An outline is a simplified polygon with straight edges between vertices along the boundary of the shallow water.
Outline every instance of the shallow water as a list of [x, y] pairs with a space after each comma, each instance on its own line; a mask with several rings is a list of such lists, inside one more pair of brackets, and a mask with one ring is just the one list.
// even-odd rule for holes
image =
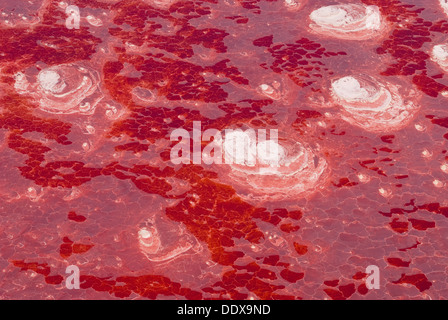
[[[430, 58], [434, 45], [444, 44], [448, 19], [436, 0], [397, 1], [381, 0], [343, 1], [339, 3], [379, 7], [382, 25], [374, 31], [362, 28], [362, 22], [344, 25], [344, 40], [331, 33], [319, 33], [309, 27], [311, 12], [335, 2], [324, 0], [305, 1], [294, 6], [293, 1], [230, 0], [180, 1], [123, 0], [73, 1], [69, 3], [80, 8], [80, 29], [66, 27], [66, 2], [46, 0], [18, 3], [0, 0], [0, 240], [0, 298], [59, 299], [75, 298], [110, 299], [447, 299], [448, 227], [447, 173], [448, 83], [444, 69]], [[173, 164], [169, 154], [176, 142], [169, 140], [174, 129], [186, 129], [194, 140], [194, 122], [201, 122], [201, 131], [244, 128], [278, 130], [278, 141], [292, 163], [266, 172], [258, 166], [240, 169], [228, 164]], [[378, 107], [374, 101], [362, 101], [347, 112], [332, 92], [332, 83], [343, 77], [367, 74], [394, 91], [394, 112], [361, 113]], [[80, 290], [65, 289], [66, 268], [73, 265], [80, 269]], [[366, 267], [377, 266], [380, 271], [380, 289], [366, 289]], [[305, 156], [297, 156], [291, 141], [307, 149]], [[192, 151], [204, 149], [208, 142], [190, 143]], [[403, 115], [400, 106], [414, 104], [413, 113]]]

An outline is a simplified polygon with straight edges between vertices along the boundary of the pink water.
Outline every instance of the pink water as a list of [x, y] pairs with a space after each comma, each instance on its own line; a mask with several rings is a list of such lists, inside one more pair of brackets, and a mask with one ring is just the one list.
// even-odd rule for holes
[[[0, 297], [6, 299], [444, 299], [448, 297], [447, 267], [448, 231], [447, 165], [448, 113], [446, 109], [447, 75], [429, 56], [433, 46], [445, 42], [448, 20], [437, 0], [371, 0], [339, 2], [377, 6], [384, 22], [381, 31], [363, 40], [339, 39], [330, 34], [318, 34], [309, 28], [311, 11], [335, 2], [323, 0], [308, 1], [292, 10], [282, 1], [173, 1], [168, 3], [132, 0], [112, 1], [0, 1], [0, 270]], [[312, 151], [307, 169], [295, 179], [273, 180], [234, 178], [230, 165], [173, 165], [170, 160], [170, 132], [177, 128], [192, 130], [193, 121], [200, 121], [204, 130], [233, 128], [278, 129], [280, 142], [292, 147], [296, 141]], [[340, 78], [364, 73], [396, 89], [403, 101], [396, 106], [412, 102], [416, 107], [398, 123], [377, 124], [383, 115], [376, 112], [346, 113], [331, 91], [332, 82]], [[380, 267], [380, 290], [367, 290], [365, 269], [371, 264]], [[78, 5], [81, 14], [80, 29], [67, 29], [65, 5]], [[66, 266], [79, 266], [80, 290], [65, 288]], [[313, 164], [326, 164], [317, 182], [310, 184]], [[298, 182], [303, 183], [303, 190], [294, 194]]]

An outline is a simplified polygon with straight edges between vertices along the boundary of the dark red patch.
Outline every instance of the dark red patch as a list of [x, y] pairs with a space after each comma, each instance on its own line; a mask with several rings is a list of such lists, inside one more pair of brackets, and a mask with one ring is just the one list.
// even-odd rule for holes
[[391, 265], [397, 267], [409, 267], [411, 261], [403, 261], [402, 259], [398, 258], [387, 258], [387, 262]]
[[413, 228], [419, 230], [424, 231], [430, 228], [435, 228], [435, 222], [428, 221], [416, 219], [409, 219], [409, 222], [411, 222]]
[[432, 285], [432, 283], [428, 281], [427, 277], [423, 274], [408, 275], [402, 274], [401, 278], [396, 281], [392, 281], [392, 283], [397, 284], [404, 284], [404, 283], [413, 285], [421, 292], [422, 292], [429, 289]]
[[305, 255], [308, 251], [308, 247], [305, 245], [301, 245], [298, 243], [294, 242], [294, 247], [296, 251], [299, 255]]
[[72, 211], [68, 213], [68, 219], [76, 222], [83, 222], [87, 219], [86, 218], [85, 216], [76, 214], [76, 212]]

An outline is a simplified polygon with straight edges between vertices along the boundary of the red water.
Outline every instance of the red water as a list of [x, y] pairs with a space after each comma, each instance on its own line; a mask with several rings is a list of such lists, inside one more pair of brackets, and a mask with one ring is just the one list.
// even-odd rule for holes
[[[444, 41], [448, 21], [436, 0], [377, 0], [347, 1], [343, 2], [378, 6], [385, 23], [384, 33], [367, 41], [341, 40], [309, 32], [309, 13], [334, 1], [312, 0], [292, 11], [282, 1], [230, 0], [159, 2], [131, 0], [111, 1], [74, 0], [65, 4], [58, 1], [0, 1], [0, 269], [0, 297], [4, 299], [141, 299], [448, 299], [447, 263], [448, 233], [447, 165], [448, 113], [443, 92], [448, 89], [447, 76], [430, 58], [431, 47]], [[177, 128], [192, 130], [192, 121], [201, 121], [203, 130], [243, 127], [278, 129], [280, 139], [298, 140], [326, 162], [328, 168], [314, 192], [279, 199], [239, 183], [233, 184], [226, 165], [173, 165], [170, 161], [170, 132]], [[332, 80], [360, 72], [400, 87], [403, 93], [415, 90], [413, 98], [420, 108], [403, 128], [372, 132], [341, 116], [340, 108], [333, 103], [330, 89]], [[39, 84], [40, 71], [52, 67], [66, 77], [65, 82], [74, 91], [67, 95], [45, 92]], [[366, 290], [364, 271], [369, 264], [379, 266], [381, 277], [380, 290]], [[78, 5], [81, 15], [80, 30], [65, 27], [65, 5]], [[81, 289], [68, 290], [65, 286], [66, 266], [77, 265], [81, 273]], [[265, 94], [258, 88], [262, 84], [275, 86], [275, 94]]]

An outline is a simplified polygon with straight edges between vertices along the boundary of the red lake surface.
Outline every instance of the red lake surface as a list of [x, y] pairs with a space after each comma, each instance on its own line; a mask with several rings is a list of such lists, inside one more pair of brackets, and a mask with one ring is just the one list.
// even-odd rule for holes
[[[436, 0], [212, 0], [204, 1], [140, 0], [0, 1], [0, 271], [0, 299], [444, 299], [448, 298], [448, 199], [447, 194], [448, 160], [447, 148], [448, 130], [448, 11]], [[211, 141], [200, 137], [208, 129], [218, 132], [238, 129], [277, 130], [279, 166], [272, 166], [272, 154], [262, 154], [257, 143], [256, 163], [205, 163], [205, 159], [172, 162], [172, 152], [179, 140], [170, 139], [174, 129], [184, 129], [188, 151], [205, 151]], [[66, 288], [69, 266], [80, 268], [79, 289]], [[367, 288], [368, 266], [378, 267], [380, 288]], [[76, 8], [73, 17], [67, 9]]]

